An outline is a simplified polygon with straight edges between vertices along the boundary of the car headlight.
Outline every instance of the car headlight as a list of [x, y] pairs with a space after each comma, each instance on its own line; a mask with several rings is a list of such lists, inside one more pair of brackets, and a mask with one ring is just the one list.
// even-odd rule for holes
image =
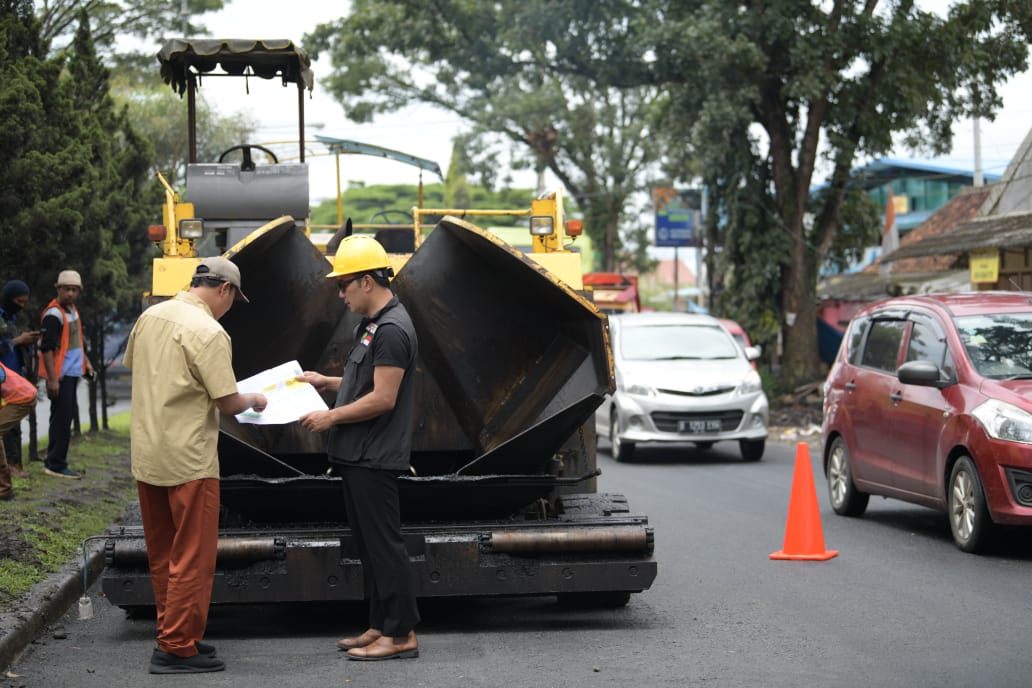
[[737, 388], [736, 394], [741, 395], [753, 394], [762, 390], [762, 383], [760, 375], [754, 370], [750, 370]]
[[628, 394], [642, 396], [657, 396], [657, 391], [653, 387], [640, 383], [625, 381], [621, 390]]
[[1000, 400], [992, 399], [981, 404], [973, 410], [972, 414], [981, 424], [991, 438], [1028, 444], [1032, 444], [1032, 414], [1012, 404]]

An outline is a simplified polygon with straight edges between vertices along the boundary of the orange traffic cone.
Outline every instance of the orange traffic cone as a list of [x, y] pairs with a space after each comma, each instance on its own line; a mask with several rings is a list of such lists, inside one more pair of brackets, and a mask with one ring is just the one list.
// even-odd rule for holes
[[769, 555], [771, 559], [782, 560], [801, 560], [822, 561], [830, 559], [838, 555], [838, 550], [825, 550], [822, 528], [808, 445], [804, 443], [798, 443], [797, 447], [794, 476], [792, 487], [783, 549]]

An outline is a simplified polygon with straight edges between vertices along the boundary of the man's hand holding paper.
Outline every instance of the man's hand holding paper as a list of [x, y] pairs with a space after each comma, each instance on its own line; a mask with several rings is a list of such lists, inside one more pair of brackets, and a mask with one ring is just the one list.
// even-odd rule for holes
[[240, 393], [261, 393], [268, 399], [268, 404], [264, 412], [247, 411], [236, 416], [238, 422], [267, 425], [283, 424], [297, 421], [301, 416], [312, 411], [326, 411], [327, 406], [314, 387], [307, 382], [298, 379], [303, 373], [298, 361], [290, 361], [237, 382]]

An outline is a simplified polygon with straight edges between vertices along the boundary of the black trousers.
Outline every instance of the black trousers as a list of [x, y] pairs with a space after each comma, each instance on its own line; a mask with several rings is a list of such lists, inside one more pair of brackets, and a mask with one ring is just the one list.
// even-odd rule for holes
[[365, 594], [369, 602], [369, 627], [381, 630], [385, 636], [403, 637], [413, 630], [420, 619], [417, 607], [414, 576], [401, 531], [400, 507], [397, 478], [392, 472], [351, 466], [337, 465], [336, 470], [342, 477], [346, 512], [363, 567]]
[[77, 387], [80, 377], [65, 376], [60, 379], [58, 396], [50, 401], [49, 434], [47, 454], [44, 465], [49, 469], [59, 471], [68, 467], [67, 458], [71, 434], [71, 428], [77, 406]]
[[8, 464], [22, 465], [22, 460], [21, 456], [22, 448], [22, 437], [20, 423], [3, 436], [3, 442]]

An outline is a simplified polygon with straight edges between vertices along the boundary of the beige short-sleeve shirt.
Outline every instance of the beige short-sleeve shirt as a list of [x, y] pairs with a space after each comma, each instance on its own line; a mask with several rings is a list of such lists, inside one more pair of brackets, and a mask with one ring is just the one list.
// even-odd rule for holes
[[151, 306], [139, 318], [130, 335], [123, 363], [132, 370], [131, 434], [131, 462], [133, 478], [155, 486], [171, 486], [205, 478], [219, 478], [217, 449], [219, 416], [214, 400], [238, 392], [233, 369], [230, 337], [213, 317], [209, 308], [200, 298], [187, 292], [179, 292], [174, 299]]

